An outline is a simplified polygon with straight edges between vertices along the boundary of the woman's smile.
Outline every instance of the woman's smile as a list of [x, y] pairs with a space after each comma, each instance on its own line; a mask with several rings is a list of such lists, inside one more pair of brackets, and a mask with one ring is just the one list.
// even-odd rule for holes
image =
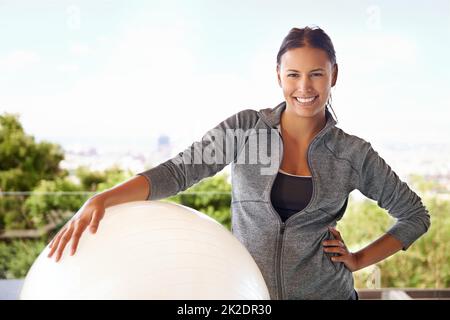
[[314, 105], [317, 102], [319, 95], [315, 95], [317, 96], [301, 97], [294, 97], [294, 100], [297, 105], [305, 107]]

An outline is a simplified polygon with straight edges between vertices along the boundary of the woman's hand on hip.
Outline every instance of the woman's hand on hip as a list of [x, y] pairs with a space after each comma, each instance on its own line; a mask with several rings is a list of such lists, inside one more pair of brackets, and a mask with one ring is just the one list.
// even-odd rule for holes
[[334, 262], [340, 262], [344, 263], [347, 268], [352, 272], [353, 272], [359, 269], [357, 255], [349, 251], [345, 244], [343, 239], [339, 231], [332, 227], [329, 227], [329, 229], [336, 239], [334, 240], [327, 240], [323, 241], [324, 251], [330, 253], [334, 253], [341, 254], [338, 256], [332, 256], [331, 259]]

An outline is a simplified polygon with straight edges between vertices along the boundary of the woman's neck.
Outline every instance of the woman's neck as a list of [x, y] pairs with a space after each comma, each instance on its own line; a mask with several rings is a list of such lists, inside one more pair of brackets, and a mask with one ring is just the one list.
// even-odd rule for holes
[[301, 145], [305, 144], [309, 144], [320, 131], [324, 128], [326, 124], [326, 120], [325, 113], [322, 113], [316, 117], [311, 118], [309, 117], [301, 117], [287, 113], [286, 109], [281, 115], [281, 127], [283, 135], [288, 137], [291, 140], [296, 142]]

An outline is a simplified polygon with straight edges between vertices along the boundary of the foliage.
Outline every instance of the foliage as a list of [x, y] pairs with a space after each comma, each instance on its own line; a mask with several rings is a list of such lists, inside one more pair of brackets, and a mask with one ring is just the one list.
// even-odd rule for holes
[[24, 207], [25, 196], [20, 195], [18, 196], [0, 196], [0, 230], [7, 229], [28, 229], [34, 227], [32, 221], [28, 216], [26, 211]]
[[76, 175], [79, 179], [81, 183], [81, 188], [84, 190], [100, 192], [112, 187], [118, 184], [131, 177], [133, 174], [130, 170], [124, 171], [118, 167], [112, 167], [107, 169], [103, 171], [93, 171], [83, 166], [76, 169]]
[[[58, 178], [52, 181], [41, 180], [39, 184], [34, 191], [35, 193], [29, 197], [25, 202], [25, 208], [28, 217], [32, 220], [33, 224], [36, 228], [42, 227], [54, 221], [55, 217], [50, 214], [56, 211], [69, 211], [76, 212], [88, 198], [88, 196], [81, 194], [82, 188], [67, 179]], [[65, 195], [58, 194], [58, 192], [79, 192], [79, 194], [63, 194]]]
[[115, 186], [119, 184], [132, 177], [133, 173], [129, 170], [128, 171], [124, 171], [121, 169], [117, 167], [112, 167], [104, 171], [104, 181], [103, 181], [97, 185], [97, 187], [96, 191], [99, 192], [106, 190]]
[[6, 114], [0, 116], [0, 190], [5, 191], [12, 191], [31, 190], [43, 179], [52, 179], [57, 176], [62, 177], [68, 174], [59, 168], [59, 162], [65, 158], [61, 146], [44, 141], [39, 143], [35, 142], [34, 137], [26, 134], [23, 129], [16, 114]]
[[46, 241], [41, 240], [14, 240], [10, 242], [0, 241], [0, 279], [7, 279], [24, 278], [34, 261], [46, 245]]
[[230, 210], [231, 196], [231, 186], [227, 181], [228, 175], [225, 173], [207, 178], [192, 186], [185, 191], [174, 196], [167, 198], [167, 201], [178, 203], [192, 208], [208, 215], [223, 225], [229, 230], [231, 230], [231, 214]]

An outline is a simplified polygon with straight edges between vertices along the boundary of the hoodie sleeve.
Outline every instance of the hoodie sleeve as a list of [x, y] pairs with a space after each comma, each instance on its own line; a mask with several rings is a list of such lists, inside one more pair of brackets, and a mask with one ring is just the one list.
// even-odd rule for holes
[[406, 183], [402, 181], [398, 176], [377, 152], [372, 147], [367, 141], [368, 147], [362, 162], [362, 166], [360, 172], [360, 180], [358, 189], [366, 196], [376, 201], [380, 207], [387, 210], [390, 215], [397, 219], [396, 223], [386, 232], [390, 234], [400, 241], [403, 245], [402, 250], [406, 251], [410, 245], [428, 230], [430, 226], [430, 216], [427, 209], [423, 205], [420, 197], [410, 189]]
[[203, 179], [214, 175], [223, 169], [228, 164], [236, 159], [245, 141], [245, 130], [235, 130], [249, 127], [255, 118], [252, 114], [257, 112], [250, 109], [246, 109], [231, 116], [204, 134], [200, 141], [196, 141], [190, 146], [176, 156], [164, 162], [153, 168], [137, 174], [149, 179], [151, 187], [150, 194], [147, 199], [150, 200], [157, 200], [169, 197], [183, 191]]

